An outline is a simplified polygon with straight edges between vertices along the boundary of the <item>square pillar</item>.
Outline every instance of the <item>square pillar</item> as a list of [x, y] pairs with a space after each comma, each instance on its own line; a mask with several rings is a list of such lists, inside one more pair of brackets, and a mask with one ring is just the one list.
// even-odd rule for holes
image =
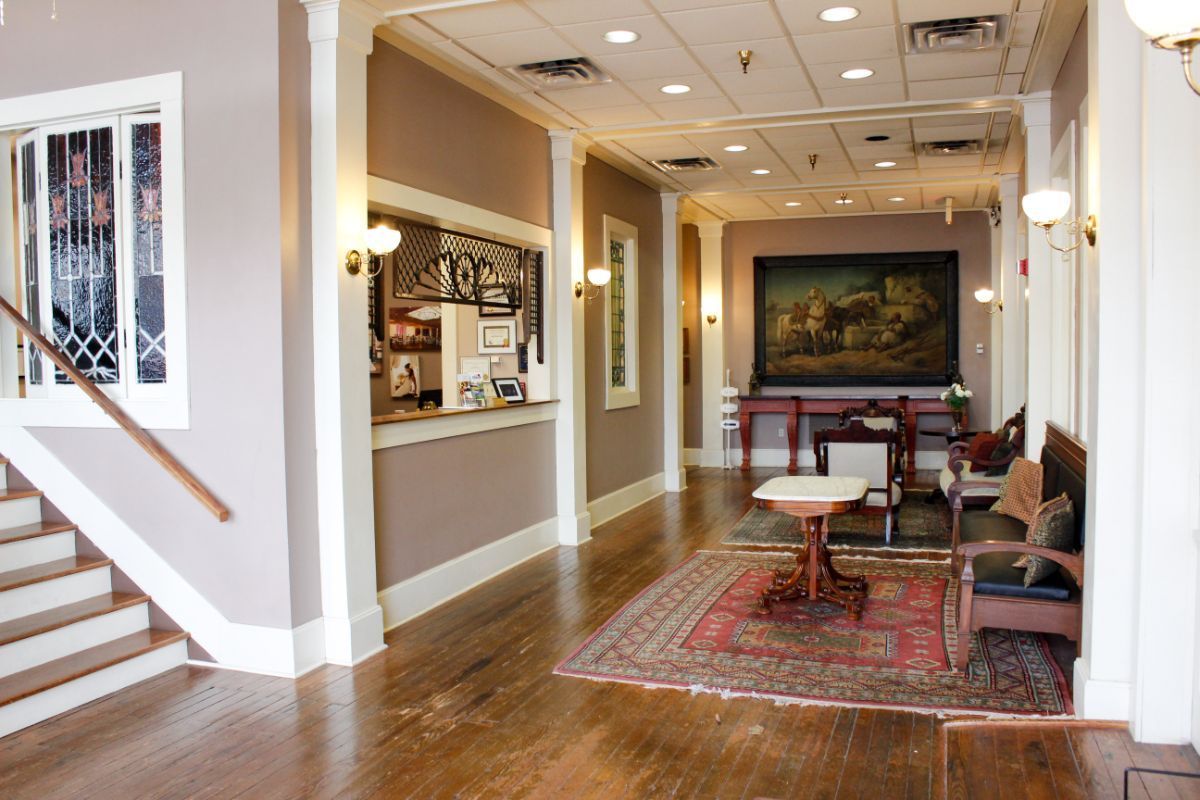
[[[723, 221], [699, 221], [701, 284], [700, 288], [702, 360], [702, 448], [700, 460], [701, 466], [723, 466], [725, 461], [724, 444], [724, 433], [721, 427], [721, 390], [724, 384], [726, 364], [724, 333], [726, 311], [723, 300]], [[706, 318], [711, 314], [716, 316], [715, 322], [710, 324]]]
[[680, 246], [682, 222], [679, 213], [679, 195], [675, 193], [661, 193], [662, 202], [663, 336], [663, 369], [664, 463], [665, 487], [668, 492], [679, 492], [686, 488], [686, 474], [683, 464], [683, 429], [682, 336], [682, 255]]
[[1018, 174], [1001, 175], [999, 196], [1001, 209], [1000, 236], [1000, 262], [993, 286], [1004, 310], [995, 315], [1001, 327], [999, 353], [993, 348], [993, 358], [1000, 361], [1000, 407], [993, 410], [993, 417], [998, 416], [1001, 421], [1015, 413], [1025, 402], [1026, 307], [1024, 278], [1018, 274], [1018, 262], [1020, 258], [1018, 230], [1021, 216], [1020, 201], [1018, 194]]
[[[1056, 253], [1049, 245], [1042, 230], [1026, 219], [1028, 258], [1028, 283], [1026, 369], [1027, 424], [1025, 450], [1027, 457], [1037, 460], [1045, 440], [1045, 424], [1050, 419], [1053, 381], [1051, 346], [1053, 334], [1053, 270], [1063, 268]], [[1027, 192], [1033, 192], [1051, 188], [1051, 162], [1052, 148], [1050, 138], [1051, 104], [1048, 93], [1041, 93], [1021, 101], [1022, 117], [1025, 129], [1026, 153], [1025, 163]]]

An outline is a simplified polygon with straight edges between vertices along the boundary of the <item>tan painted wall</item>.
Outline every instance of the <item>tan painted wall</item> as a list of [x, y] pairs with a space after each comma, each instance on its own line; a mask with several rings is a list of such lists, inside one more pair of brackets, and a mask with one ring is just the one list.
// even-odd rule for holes
[[493, 541], [555, 516], [554, 474], [554, 423], [547, 422], [375, 451], [373, 455], [376, 529], [377, 579], [381, 590]]
[[[1076, 31], [1052, 89], [1051, 98], [1051, 146], [1056, 146], [1071, 120], [1078, 122], [1080, 105], [1086, 97], [1088, 88], [1088, 56], [1087, 25], [1088, 17], [1085, 12]], [[1078, 142], [1081, 131], [1076, 129], [1076, 141]]]
[[[959, 251], [959, 341], [960, 369], [975, 394], [969, 414], [980, 420], [989, 420], [990, 368], [990, 318], [972, 296], [973, 289], [989, 284], [991, 250], [989, 224], [986, 212], [955, 213], [953, 225], [947, 226], [940, 214], [888, 215], [821, 219], [730, 223], [725, 229], [726, 299], [725, 303], [727, 360], [735, 384], [745, 389], [754, 354], [753, 260], [754, 256], [953, 250]], [[770, 387], [765, 394], [852, 394], [867, 395], [926, 394], [941, 390], [933, 386], [908, 389], [890, 387], [853, 389], [844, 387]], [[785, 448], [776, 430], [783, 425], [766, 414], [760, 423], [757, 417], [753, 442], [755, 448]], [[828, 423], [822, 417], [802, 422], [801, 441], [809, 441], [808, 430]], [[921, 449], [945, 449], [945, 440], [922, 437], [917, 446]], [[922, 425], [949, 424], [949, 419], [922, 418]], [[985, 355], [975, 355], [975, 344], [984, 343]]]
[[[0, 99], [174, 71], [184, 72], [186, 246], [191, 403], [191, 430], [155, 432], [161, 442], [231, 508], [232, 520], [220, 525], [120, 430], [36, 429], [31, 432], [190, 583], [233, 622], [288, 628], [308, 620], [314, 605], [291, 601], [292, 591], [319, 591], [319, 586], [291, 586], [312, 579], [311, 557], [290, 558], [288, 513], [303, 514], [308, 504], [289, 505], [288, 493], [304, 486], [315, 455], [300, 439], [284, 463], [288, 431], [312, 425], [303, 380], [312, 373], [302, 354], [285, 362], [281, 336], [303, 337], [303, 325], [284, 317], [285, 293], [303, 297], [298, 202], [303, 178], [281, 176], [282, 113], [299, 114], [298, 98], [282, 99], [280, 90], [279, 9], [275, 3], [210, 0], [201, 11], [183, 4], [113, 0], [61, 6], [58, 22], [51, 22], [43, 4], [9, 4], [0, 43]], [[289, 209], [281, 206], [281, 182], [289, 181]], [[294, 383], [285, 372], [303, 370]], [[281, 225], [288, 228], [286, 245], [281, 242]]]
[[549, 138], [544, 130], [442, 74], [377, 38], [368, 61], [368, 173], [547, 227], [550, 223], [550, 175]]
[[688, 341], [689, 380], [684, 387], [684, 448], [702, 448], [702, 403], [703, 399], [702, 322], [700, 292], [700, 243], [698, 226], [686, 223], [682, 228], [681, 246], [683, 277], [683, 325], [689, 332]]
[[630, 408], [606, 410], [605, 330], [604, 305], [600, 297], [585, 304], [587, 494], [590, 501], [658, 473], [663, 470], [662, 293], [662, 216], [660, 194], [594, 158], [588, 160], [583, 169], [584, 219], [584, 258], [588, 266], [607, 262], [602, 220], [606, 213], [638, 228], [638, 296], [640, 405]]

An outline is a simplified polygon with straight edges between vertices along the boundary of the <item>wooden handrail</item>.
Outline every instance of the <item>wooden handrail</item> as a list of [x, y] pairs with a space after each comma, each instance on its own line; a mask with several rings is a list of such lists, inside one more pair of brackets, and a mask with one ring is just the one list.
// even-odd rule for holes
[[221, 522], [228, 521], [229, 510], [164, 448], [147, 432], [139, 426], [110, 398], [85, 375], [76, 366], [61, 350], [44, 336], [14, 307], [0, 296], [0, 311], [7, 315], [28, 340], [34, 344], [61, 370], [68, 375], [84, 394], [98, 405], [111, 418], [144, 450], [175, 478]]

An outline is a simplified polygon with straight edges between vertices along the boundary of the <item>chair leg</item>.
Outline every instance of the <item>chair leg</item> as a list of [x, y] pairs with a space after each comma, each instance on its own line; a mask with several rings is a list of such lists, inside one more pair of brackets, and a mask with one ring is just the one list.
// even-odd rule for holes
[[956, 670], [965, 673], [968, 667], [972, 628], [971, 620], [973, 601], [973, 574], [963, 576], [966, 580], [961, 580], [959, 585], [958, 636], [956, 659]]
[[885, 514], [885, 545], [890, 545], [892, 538], [893, 521], [891, 512], [890, 511]]

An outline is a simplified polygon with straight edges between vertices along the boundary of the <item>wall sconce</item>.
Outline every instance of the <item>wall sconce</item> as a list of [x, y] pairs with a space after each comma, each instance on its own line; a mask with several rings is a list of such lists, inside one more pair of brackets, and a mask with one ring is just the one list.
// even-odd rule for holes
[[717, 314], [709, 312], [706, 316], [706, 320], [710, 326], [714, 325], [717, 320]]
[[369, 278], [376, 278], [382, 270], [383, 264], [383, 257], [395, 250], [398, 246], [402, 237], [400, 232], [381, 224], [369, 229], [364, 236], [368, 249], [367, 266], [364, 270], [362, 254], [357, 250], [351, 250], [346, 253], [345, 266], [349, 274], [356, 275], [362, 272]]
[[1200, 94], [1200, 80], [1192, 72], [1193, 53], [1200, 42], [1200, 5], [1182, 0], [1125, 0], [1126, 13], [1137, 27], [1144, 32], [1153, 46], [1162, 49], [1179, 50], [1187, 83], [1195, 93]]
[[[1075, 218], [1064, 224], [1063, 219], [1070, 207], [1071, 196], [1068, 192], [1056, 190], [1043, 190], [1025, 195], [1022, 199], [1022, 207], [1027, 217], [1037, 226], [1044, 230], [1047, 241], [1053, 249], [1066, 253], [1077, 249], [1086, 239], [1090, 246], [1094, 246], [1096, 241], [1097, 224], [1094, 215], [1089, 215], [1087, 219]], [[1060, 247], [1051, 240], [1051, 230], [1062, 223], [1069, 235], [1074, 238], [1074, 243], [1067, 247]]]
[[1001, 300], [994, 301], [994, 291], [989, 288], [979, 288], [974, 293], [974, 297], [980, 304], [984, 305], [988, 314], [992, 315], [1003, 310], [1003, 304]]
[[590, 300], [599, 296], [601, 287], [607, 285], [611, 279], [611, 271], [605, 267], [594, 267], [587, 270], [587, 287], [581, 282], [576, 282], [574, 288], [574, 293], [577, 298], [584, 296], [586, 287], [586, 300]]

